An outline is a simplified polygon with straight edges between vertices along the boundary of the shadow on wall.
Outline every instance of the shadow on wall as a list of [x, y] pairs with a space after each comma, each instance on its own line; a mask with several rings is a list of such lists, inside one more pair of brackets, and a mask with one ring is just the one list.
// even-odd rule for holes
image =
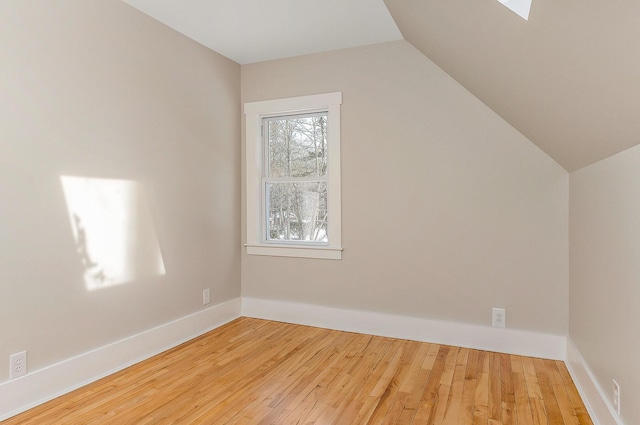
[[134, 281], [142, 277], [149, 276], [165, 275], [165, 267], [149, 207], [141, 186], [135, 181], [65, 176], [61, 176], [62, 184], [76, 248], [84, 269], [84, 279], [87, 290], [91, 291]]

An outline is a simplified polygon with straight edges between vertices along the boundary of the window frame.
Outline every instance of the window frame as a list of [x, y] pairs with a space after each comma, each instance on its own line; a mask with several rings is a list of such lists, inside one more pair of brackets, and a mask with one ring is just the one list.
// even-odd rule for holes
[[[340, 151], [340, 109], [342, 102], [342, 92], [330, 93], [244, 103], [246, 149], [245, 153], [246, 203], [246, 253], [252, 255], [259, 255], [330, 259], [340, 260], [342, 256], [341, 231]], [[327, 231], [328, 243], [317, 242], [266, 240], [266, 217], [264, 192], [265, 142], [262, 132], [263, 119], [312, 113], [327, 112]]]

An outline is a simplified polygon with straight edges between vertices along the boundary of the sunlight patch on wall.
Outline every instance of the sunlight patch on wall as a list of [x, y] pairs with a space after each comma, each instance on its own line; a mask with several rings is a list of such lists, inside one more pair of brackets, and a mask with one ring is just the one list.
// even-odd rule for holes
[[131, 282], [146, 276], [165, 275], [165, 268], [151, 214], [141, 186], [134, 181], [65, 176], [61, 176], [61, 180], [77, 251], [84, 268], [84, 280], [88, 291]]
[[524, 19], [528, 21], [532, 0], [497, 0], [501, 3], [520, 16]]

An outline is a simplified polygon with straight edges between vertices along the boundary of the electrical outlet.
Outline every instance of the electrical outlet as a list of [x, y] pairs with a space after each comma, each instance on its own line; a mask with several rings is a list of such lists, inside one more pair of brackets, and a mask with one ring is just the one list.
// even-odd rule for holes
[[14, 379], [23, 376], [27, 374], [27, 351], [17, 353], [10, 355], [10, 379]]
[[207, 289], [203, 290], [203, 305], [206, 305], [210, 303], [210, 289]]
[[619, 416], [621, 412], [620, 405], [620, 387], [616, 380], [613, 380], [613, 405], [614, 409]]
[[506, 327], [506, 309], [502, 308], [493, 308], [492, 311], [492, 326], [497, 327], [502, 327], [502, 328]]

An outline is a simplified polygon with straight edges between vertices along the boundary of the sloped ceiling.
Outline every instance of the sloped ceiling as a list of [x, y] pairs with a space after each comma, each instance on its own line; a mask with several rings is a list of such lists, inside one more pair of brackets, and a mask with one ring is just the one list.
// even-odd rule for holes
[[613, 2], [593, 0], [533, 0], [529, 20], [524, 20], [494, 0], [383, 0], [405, 38], [465, 87], [569, 171], [578, 169], [640, 143], [640, 2], [633, 0], [620, 0]]

